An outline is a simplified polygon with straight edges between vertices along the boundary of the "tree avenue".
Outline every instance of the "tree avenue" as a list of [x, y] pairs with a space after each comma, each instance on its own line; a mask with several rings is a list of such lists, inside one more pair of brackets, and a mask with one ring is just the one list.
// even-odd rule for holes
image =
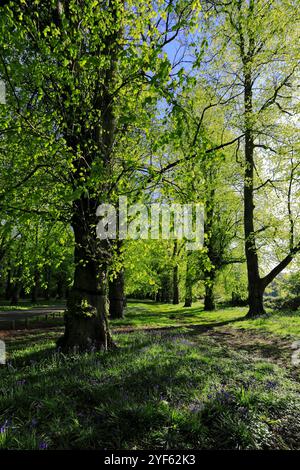
[[[112, 200], [119, 184], [140, 168], [138, 157], [126, 154], [126, 138], [133, 139], [135, 130], [147, 117], [147, 106], [156, 101], [169, 78], [169, 61], [163, 49], [179, 32], [193, 12], [195, 2], [144, 2], [130, 1], [125, 4], [122, 0], [89, 2], [76, 0], [70, 1], [9, 2], [2, 8], [1, 17], [1, 47], [2, 73], [10, 89], [11, 119], [16, 119], [23, 132], [40, 136], [40, 146], [46, 143], [41, 136], [48, 140], [47, 145], [48, 160], [54, 173], [62, 170], [56, 166], [57, 160], [65, 173], [61, 175], [67, 187], [66, 203], [75, 241], [74, 254], [75, 269], [73, 286], [68, 301], [65, 333], [58, 345], [65, 350], [75, 347], [80, 350], [92, 347], [107, 349], [113, 345], [107, 321], [107, 273], [113, 248], [111, 241], [99, 241], [96, 237], [96, 209], [99, 204]], [[40, 157], [36, 155], [37, 165]]]
[[[0, 174], [0, 258], [6, 296], [15, 300], [29, 293], [35, 303], [40, 290], [46, 295], [68, 293], [64, 335], [57, 342], [62, 351], [114, 348], [108, 320], [124, 318], [125, 293], [178, 303], [184, 300], [189, 308], [195, 298], [203, 297], [205, 311], [216, 310], [218, 293], [226, 291], [236, 277], [247, 280], [249, 318], [265, 314], [263, 298], [266, 289], [291, 262], [300, 250], [296, 201], [299, 189], [299, 98], [299, 57], [295, 24], [300, 23], [297, 8], [293, 1], [242, 0], [224, 1], [160, 0], [67, 0], [1, 2], [0, 75], [6, 86], [6, 104], [1, 106]], [[186, 240], [137, 241], [102, 239], [97, 238], [97, 209], [100, 204], [118, 204], [118, 196], [127, 196], [130, 203], [202, 203], [205, 212], [203, 246], [193, 254], [187, 250]], [[239, 293], [239, 281], [231, 289], [232, 298], [247, 302], [244, 293]], [[21, 252], [18, 263], [11, 263], [11, 256]], [[279, 205], [273, 212], [266, 209], [268, 203], [274, 206]]]

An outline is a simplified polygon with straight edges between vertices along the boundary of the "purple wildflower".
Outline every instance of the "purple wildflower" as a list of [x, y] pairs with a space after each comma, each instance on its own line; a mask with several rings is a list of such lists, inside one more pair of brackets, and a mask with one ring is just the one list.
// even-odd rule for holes
[[16, 385], [18, 386], [22, 386], [26, 384], [26, 380], [24, 379], [16, 381]]
[[277, 382], [269, 380], [268, 380], [265, 385], [268, 390], [271, 390], [277, 387]]
[[4, 434], [7, 430], [9, 428], [10, 424], [8, 420], [5, 420], [4, 424], [0, 427], [0, 434]]
[[37, 419], [33, 418], [31, 422], [31, 425], [33, 428], [36, 427], [38, 422]]
[[48, 448], [48, 444], [44, 441], [41, 441], [39, 444], [39, 449], [44, 450]]

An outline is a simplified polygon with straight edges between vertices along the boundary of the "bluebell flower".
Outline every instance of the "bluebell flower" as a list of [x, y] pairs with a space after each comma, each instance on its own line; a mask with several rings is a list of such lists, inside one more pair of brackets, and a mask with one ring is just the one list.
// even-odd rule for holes
[[26, 381], [27, 380], [24, 379], [16, 381], [16, 385], [21, 386], [22, 386], [26, 384]]
[[4, 434], [7, 430], [9, 428], [10, 424], [8, 420], [5, 420], [4, 424], [0, 427], [0, 434]]
[[271, 390], [277, 387], [277, 382], [269, 380], [268, 380], [265, 385], [267, 389]]
[[34, 427], [36, 427], [38, 422], [37, 419], [33, 418], [31, 422], [31, 426]]
[[44, 450], [48, 448], [48, 444], [46, 442], [42, 441], [39, 443], [39, 449]]

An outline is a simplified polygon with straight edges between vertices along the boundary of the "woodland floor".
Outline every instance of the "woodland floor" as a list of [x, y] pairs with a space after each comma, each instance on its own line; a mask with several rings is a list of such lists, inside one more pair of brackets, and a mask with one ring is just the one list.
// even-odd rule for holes
[[271, 313], [266, 319], [244, 320], [245, 308], [224, 309], [209, 313], [204, 312], [200, 303], [188, 309], [177, 306], [147, 302], [129, 302], [125, 319], [112, 322], [114, 337], [119, 349], [115, 351], [66, 356], [54, 352], [55, 341], [63, 331], [62, 317], [44, 321], [31, 321], [28, 329], [0, 331], [0, 338], [5, 340], [8, 351], [8, 364], [0, 367], [0, 449], [182, 449], [300, 449], [300, 400], [299, 367], [293, 365], [291, 359], [293, 341], [300, 339], [300, 314], [293, 312]]

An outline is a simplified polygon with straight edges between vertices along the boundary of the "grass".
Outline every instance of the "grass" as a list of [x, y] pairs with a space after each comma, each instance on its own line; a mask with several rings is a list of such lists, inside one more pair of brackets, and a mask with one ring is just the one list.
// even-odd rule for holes
[[269, 312], [269, 316], [250, 320], [245, 318], [247, 311], [247, 307], [239, 308], [225, 308], [212, 312], [204, 312], [202, 303], [198, 302], [194, 303], [192, 307], [188, 308], [169, 304], [162, 304], [147, 302], [128, 302], [126, 314], [126, 318], [121, 320], [114, 320], [113, 325], [118, 326], [125, 326], [139, 328], [153, 328], [201, 325], [205, 327], [229, 326], [233, 328], [245, 330], [260, 330], [278, 335], [296, 337], [300, 337], [300, 312]]
[[23, 300], [23, 299], [16, 305], [7, 305], [7, 301], [3, 300], [0, 300], [0, 311], [3, 312], [7, 312], [16, 310], [25, 311], [29, 309], [36, 308], [59, 306], [63, 306], [66, 303], [62, 300], [42, 300], [38, 301], [35, 303], [33, 303], [28, 300]]
[[[282, 365], [271, 357], [266, 358], [249, 350], [238, 347], [232, 339], [246, 335], [254, 344], [258, 337], [262, 341], [282, 341], [283, 336], [298, 337], [300, 319], [293, 315], [276, 314], [276, 321], [271, 317], [263, 320], [243, 320], [245, 309], [227, 309], [213, 313], [204, 313], [199, 303], [187, 310], [177, 306], [129, 302], [126, 319], [113, 321], [114, 336], [119, 349], [108, 353], [100, 352], [66, 356], [55, 352], [54, 345], [63, 328], [38, 329], [20, 332], [8, 341], [9, 363], [0, 368], [0, 449], [244, 449], [300, 449], [300, 426], [299, 385], [294, 369]], [[290, 317], [296, 331], [289, 324]]]

